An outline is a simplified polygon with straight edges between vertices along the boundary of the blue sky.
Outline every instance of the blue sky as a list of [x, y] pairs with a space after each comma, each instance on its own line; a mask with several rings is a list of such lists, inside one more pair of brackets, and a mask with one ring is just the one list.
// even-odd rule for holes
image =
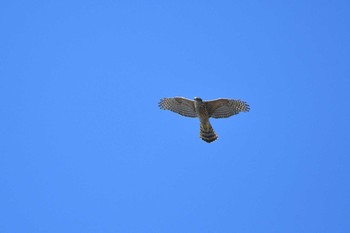
[[[350, 4], [346, 1], [109, 1], [4, 1], [0, 3], [0, 125], [0, 232], [19, 232], [105, 232], [135, 233], [140, 232], [198, 232], [202, 233], [233, 232], [247, 233], [272, 232], [297, 233], [350, 232], [350, 147], [349, 126], [350, 74]], [[171, 96], [200, 97], [206, 100], [222, 97], [246, 100], [252, 110], [227, 119], [212, 119], [212, 124], [220, 139], [210, 144], [200, 141], [198, 119], [187, 118], [158, 108], [159, 99]]]

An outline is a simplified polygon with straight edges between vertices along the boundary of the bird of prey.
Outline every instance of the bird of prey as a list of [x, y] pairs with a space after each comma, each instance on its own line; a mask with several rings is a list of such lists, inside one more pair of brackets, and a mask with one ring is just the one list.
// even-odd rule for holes
[[209, 118], [226, 118], [241, 112], [248, 112], [250, 109], [249, 105], [245, 102], [240, 100], [229, 99], [221, 98], [213, 100], [205, 101], [198, 97], [196, 97], [192, 100], [182, 97], [175, 97], [171, 98], [164, 98], [160, 100], [159, 105], [160, 109], [169, 110], [184, 116], [193, 118], [198, 117], [200, 121], [200, 138], [208, 143], [215, 141], [218, 137], [214, 131], [210, 123]]

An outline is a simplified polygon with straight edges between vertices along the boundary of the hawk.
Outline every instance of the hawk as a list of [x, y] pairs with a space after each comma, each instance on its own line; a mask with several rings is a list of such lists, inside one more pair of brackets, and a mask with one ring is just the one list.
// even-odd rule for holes
[[245, 102], [240, 100], [228, 99], [222, 98], [213, 100], [205, 101], [198, 97], [196, 97], [192, 100], [182, 97], [176, 97], [172, 98], [164, 98], [160, 100], [159, 105], [160, 109], [169, 110], [184, 116], [193, 118], [198, 117], [200, 121], [200, 138], [208, 143], [215, 141], [218, 137], [214, 131], [209, 121], [209, 117], [216, 118], [226, 118], [241, 112], [248, 112], [250, 109], [249, 105]]

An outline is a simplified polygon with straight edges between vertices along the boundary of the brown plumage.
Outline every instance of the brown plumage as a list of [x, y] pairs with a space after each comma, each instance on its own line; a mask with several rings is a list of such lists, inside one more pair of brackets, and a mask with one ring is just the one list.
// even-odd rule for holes
[[194, 101], [186, 98], [180, 97], [175, 97], [173, 98], [164, 98], [160, 100], [159, 105], [161, 109], [169, 110], [184, 116], [189, 117], [198, 117], [200, 120], [200, 138], [205, 141], [209, 143], [215, 141], [218, 137], [214, 131], [210, 123], [209, 118], [226, 118], [241, 112], [247, 112], [250, 110], [249, 106], [246, 102], [239, 100], [224, 99], [224, 98], [208, 101], [202, 101], [202, 99], [197, 97], [194, 98]]

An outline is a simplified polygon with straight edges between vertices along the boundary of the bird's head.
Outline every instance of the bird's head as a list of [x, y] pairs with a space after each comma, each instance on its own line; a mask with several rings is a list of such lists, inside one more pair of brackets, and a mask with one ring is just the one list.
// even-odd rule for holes
[[202, 102], [202, 99], [198, 97], [195, 97], [194, 100], [197, 101]]

